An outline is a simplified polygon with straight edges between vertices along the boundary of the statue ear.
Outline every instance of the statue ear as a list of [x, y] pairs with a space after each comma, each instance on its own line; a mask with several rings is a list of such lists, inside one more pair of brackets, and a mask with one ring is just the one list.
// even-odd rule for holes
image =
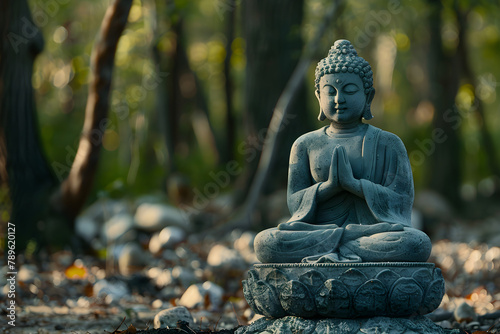
[[324, 121], [326, 118], [326, 116], [321, 108], [320, 107], [320, 112], [318, 118], [319, 121]]
[[317, 96], [318, 101], [320, 104], [320, 112], [318, 118], [319, 121], [324, 121], [326, 118], [326, 116], [323, 111], [321, 107], [321, 104], [319, 90], [316, 90], [315, 92], [316, 98]]
[[371, 112], [371, 104], [374, 96], [375, 90], [374, 91], [373, 87], [367, 95], [367, 99], [366, 102], [365, 109], [362, 116], [365, 120], [369, 120], [373, 118], [373, 116]]

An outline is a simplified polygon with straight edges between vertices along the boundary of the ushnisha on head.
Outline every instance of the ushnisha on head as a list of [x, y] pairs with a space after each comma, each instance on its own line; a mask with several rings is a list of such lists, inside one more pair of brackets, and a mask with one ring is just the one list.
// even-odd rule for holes
[[[315, 72], [315, 84], [316, 94], [319, 95], [320, 91], [320, 82], [322, 77], [327, 74], [344, 73], [353, 73], [358, 75], [362, 81], [365, 95], [368, 102], [362, 117], [366, 120], [373, 118], [370, 108], [371, 103], [375, 90], [373, 87], [373, 73], [370, 65], [366, 60], [359, 56], [349, 40], [337, 40], [329, 51], [328, 56], [318, 62]], [[325, 120], [325, 115], [321, 110], [318, 119], [321, 121]]]

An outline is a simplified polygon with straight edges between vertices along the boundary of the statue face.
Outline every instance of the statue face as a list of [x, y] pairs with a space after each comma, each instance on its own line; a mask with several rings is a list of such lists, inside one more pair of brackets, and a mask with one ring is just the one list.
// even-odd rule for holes
[[322, 77], [320, 81], [319, 93], [315, 92], [321, 108], [327, 119], [334, 123], [342, 125], [356, 124], [360, 122], [365, 109], [366, 104], [369, 103], [365, 94], [362, 80], [356, 73], [341, 73], [327, 74]]

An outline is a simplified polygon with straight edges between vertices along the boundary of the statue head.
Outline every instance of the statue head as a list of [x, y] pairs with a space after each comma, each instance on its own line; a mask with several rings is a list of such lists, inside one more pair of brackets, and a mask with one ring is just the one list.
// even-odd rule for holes
[[[375, 91], [373, 87], [373, 73], [369, 64], [366, 60], [359, 56], [351, 43], [347, 40], [337, 40], [331, 48], [327, 57], [319, 61], [315, 73], [315, 82], [316, 94], [319, 99], [320, 89], [320, 82], [322, 77], [327, 74], [344, 73], [353, 73], [359, 76], [362, 82], [367, 103], [363, 112], [362, 117], [366, 120], [373, 118], [370, 108]], [[325, 115], [321, 109], [318, 119], [321, 121], [325, 120]]]

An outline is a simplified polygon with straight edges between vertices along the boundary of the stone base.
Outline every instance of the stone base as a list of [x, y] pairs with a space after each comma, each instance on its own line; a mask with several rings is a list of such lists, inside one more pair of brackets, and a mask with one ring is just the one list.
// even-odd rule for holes
[[255, 313], [271, 318], [280, 318], [288, 316], [294, 316], [306, 318], [363, 318], [380, 316], [385, 317], [409, 317], [430, 313], [438, 307], [444, 294], [444, 280], [440, 270], [431, 263], [398, 262], [388, 263], [318, 263], [308, 264], [302, 263], [280, 264], [256, 264], [248, 273], [248, 279], [243, 281], [243, 290], [245, 298]]
[[435, 324], [426, 317], [420, 316], [409, 318], [399, 318], [377, 317], [365, 319], [307, 319], [291, 316], [278, 319], [270, 319], [262, 318], [247, 326], [243, 326], [236, 330], [235, 334], [288, 334], [292, 333], [313, 334], [335, 333], [336, 334], [422, 334], [458, 334], [460, 330], [446, 330]]

